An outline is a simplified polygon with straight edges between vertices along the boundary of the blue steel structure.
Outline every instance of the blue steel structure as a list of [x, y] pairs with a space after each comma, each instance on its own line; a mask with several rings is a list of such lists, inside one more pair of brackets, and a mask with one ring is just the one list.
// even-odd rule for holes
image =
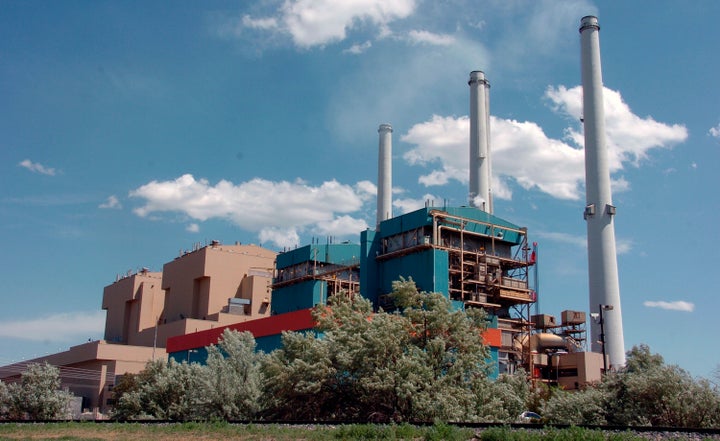
[[421, 291], [442, 293], [450, 299], [455, 308], [481, 307], [489, 313], [489, 327], [500, 330], [501, 338], [498, 345], [491, 345], [492, 356], [498, 367], [497, 373], [510, 372], [523, 363], [522, 340], [530, 331], [530, 306], [535, 300], [534, 292], [528, 287], [528, 269], [535, 263], [530, 260], [526, 229], [473, 207], [427, 207], [382, 222], [376, 231], [368, 230], [361, 233], [362, 260], [361, 265], [361, 294], [370, 299], [379, 307], [389, 307], [388, 295], [392, 290], [392, 283], [401, 278], [412, 279]]
[[359, 292], [360, 278], [360, 246], [352, 243], [331, 243], [323, 244], [312, 244], [279, 254], [276, 260], [276, 275], [273, 285], [272, 303], [271, 311], [273, 315], [286, 313], [313, 307], [318, 304], [325, 304], [328, 297], [341, 292], [352, 294]]
[[[376, 309], [392, 307], [388, 294], [392, 292], [392, 283], [402, 278], [412, 279], [420, 291], [441, 293], [450, 299], [455, 309], [478, 307], [487, 310], [492, 362], [497, 366], [494, 374], [510, 372], [523, 363], [523, 342], [530, 330], [530, 306], [535, 300], [534, 293], [528, 286], [528, 270], [534, 263], [529, 256], [525, 229], [473, 207], [427, 207], [381, 222], [376, 230], [366, 230], [360, 234], [360, 244], [342, 243], [311, 244], [279, 254], [276, 261], [276, 276], [272, 285], [271, 317], [265, 320], [279, 330], [256, 335], [261, 350], [268, 351], [280, 346], [280, 332], [284, 318], [308, 310], [318, 304], [325, 304], [332, 295], [362, 295], [372, 301]], [[190, 343], [191, 335], [177, 341], [178, 353], [169, 355], [179, 360], [197, 361], [206, 354], [199, 346]], [[312, 323], [304, 323], [287, 329], [303, 332], [312, 329]]]

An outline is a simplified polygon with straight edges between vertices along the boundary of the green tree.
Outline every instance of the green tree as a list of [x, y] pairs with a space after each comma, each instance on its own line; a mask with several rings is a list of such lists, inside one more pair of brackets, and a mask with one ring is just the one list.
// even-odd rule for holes
[[255, 352], [255, 340], [251, 333], [247, 332], [239, 333], [226, 328], [218, 345], [208, 347], [208, 354], [207, 363], [202, 370], [202, 375], [198, 392], [202, 407], [203, 417], [210, 419], [253, 419], [259, 410], [262, 376], [260, 369], [260, 363], [261, 354]]
[[119, 419], [148, 419], [191, 420], [199, 417], [200, 402], [201, 398], [199, 395], [202, 367], [196, 364], [178, 363], [172, 358], [169, 363], [159, 360], [149, 362], [144, 370], [136, 377], [137, 387], [123, 394], [119, 397], [114, 410], [113, 417]]
[[4, 419], [8, 417], [10, 412], [11, 398], [7, 387], [4, 382], [0, 381], [0, 419]]
[[9, 395], [9, 417], [14, 418], [25, 418], [33, 420], [42, 420], [61, 419], [67, 417], [68, 405], [72, 396], [67, 392], [60, 390], [60, 373], [58, 368], [47, 363], [33, 363], [28, 366], [26, 371], [21, 374], [21, 379], [19, 383], [13, 383], [7, 386], [7, 395]]
[[529, 403], [533, 395], [525, 370], [519, 370], [512, 375], [506, 374], [501, 375], [494, 381], [486, 381], [484, 385], [476, 389], [477, 399], [477, 413], [479, 421], [488, 422], [504, 422], [511, 423], [516, 422], [519, 415], [524, 411], [529, 409]]
[[334, 295], [327, 306], [317, 306], [313, 312], [319, 335], [287, 333], [283, 335], [283, 347], [271, 354], [262, 364], [266, 380], [264, 387], [269, 417], [290, 419], [346, 419], [366, 421], [464, 420], [474, 418], [476, 407], [475, 388], [487, 378], [487, 349], [480, 334], [485, 328], [484, 315], [478, 311], [453, 311], [450, 302], [440, 294], [418, 292], [414, 282], [403, 280], [394, 283], [392, 297], [397, 308], [395, 312], [373, 312], [371, 302], [359, 296]]
[[544, 403], [541, 409], [541, 415], [546, 422], [558, 424], [606, 424], [607, 403], [610, 398], [610, 392], [604, 389], [591, 386], [579, 391], [568, 391], [556, 389], [548, 401]]
[[619, 372], [605, 375], [602, 382], [577, 392], [556, 392], [543, 406], [543, 417], [550, 422], [572, 424], [586, 424], [605, 423], [619, 425], [637, 425], [708, 428], [720, 426], [720, 392], [706, 379], [696, 380], [687, 372], [675, 365], [665, 365], [662, 356], [652, 353], [646, 345], [639, 345], [632, 348], [627, 354], [626, 367]]

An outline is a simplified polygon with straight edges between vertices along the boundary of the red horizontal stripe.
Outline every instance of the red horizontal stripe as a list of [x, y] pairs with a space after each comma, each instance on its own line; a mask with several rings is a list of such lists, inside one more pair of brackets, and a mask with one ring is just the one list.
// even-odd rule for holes
[[255, 338], [279, 334], [285, 331], [296, 331], [310, 329], [314, 327], [315, 323], [312, 318], [311, 313], [311, 308], [297, 311], [230, 325], [189, 334], [167, 338], [166, 353], [171, 353], [213, 345], [218, 343], [220, 337], [225, 329], [235, 330], [239, 332], [248, 331], [252, 333]]

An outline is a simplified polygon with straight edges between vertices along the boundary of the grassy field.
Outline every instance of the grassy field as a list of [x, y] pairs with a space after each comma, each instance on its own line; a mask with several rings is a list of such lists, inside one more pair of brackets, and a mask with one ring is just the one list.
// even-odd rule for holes
[[138, 424], [134, 423], [114, 423], [106, 424], [84, 423], [72, 423], [0, 424], [0, 440], [126, 441], [145, 440], [171, 441], [190, 440], [309, 440], [438, 440], [527, 441], [572, 441], [576, 440], [605, 441], [645, 441], [649, 439], [695, 440], [702, 439], [719, 439], [715, 437], [699, 437], [674, 434], [643, 436], [631, 433], [607, 433], [579, 428], [539, 430], [535, 431], [517, 430], [501, 427], [482, 429], [462, 428], [440, 424], [432, 426], [420, 427], [409, 425], [346, 425], [330, 426], [236, 425], [221, 423]]
[[57, 423], [15, 424], [0, 424], [0, 440], [24, 440], [121, 441], [149, 440], [168, 441], [191, 440], [315, 440], [388, 439], [466, 440], [474, 437], [474, 430], [441, 425], [426, 427], [419, 427], [408, 425], [353, 425], [331, 426], [235, 425], [224, 423], [143, 424], [127, 423], [98, 424], [92, 423]]

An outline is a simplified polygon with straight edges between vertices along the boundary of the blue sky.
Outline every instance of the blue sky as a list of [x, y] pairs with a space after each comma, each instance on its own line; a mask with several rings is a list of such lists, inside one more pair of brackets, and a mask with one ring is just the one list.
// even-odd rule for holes
[[720, 198], [717, 190], [720, 149], [719, 27], [720, 1], [645, 1], [596, 3], [589, 1], [286, 0], [253, 2], [0, 1], [0, 232], [4, 249], [1, 259], [0, 364], [51, 353], [103, 335], [102, 289], [118, 275], [144, 267], [156, 270], [195, 243], [211, 241], [254, 243], [278, 250], [328, 236], [352, 240], [374, 220], [378, 124], [393, 124], [394, 213], [420, 207], [426, 199], [464, 205], [467, 197], [468, 77], [471, 70], [483, 70], [490, 82], [495, 214], [529, 228], [530, 239], [539, 243], [540, 305], [542, 312], [557, 315], [564, 309], [588, 310], [581, 114], [579, 23], [583, 15], [599, 16], [608, 137], [610, 146], [626, 348], [642, 343], [695, 375], [708, 376], [720, 362], [718, 312], [720, 308], [714, 277], [720, 246]]

